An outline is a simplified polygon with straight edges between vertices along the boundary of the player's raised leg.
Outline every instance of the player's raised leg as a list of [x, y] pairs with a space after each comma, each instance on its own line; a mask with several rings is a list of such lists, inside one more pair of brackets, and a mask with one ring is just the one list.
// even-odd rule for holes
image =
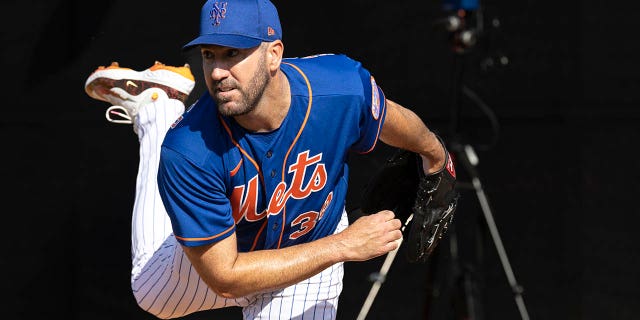
[[185, 110], [184, 102], [194, 86], [194, 79], [188, 66], [178, 67], [168, 66], [158, 62], [144, 72], [121, 67], [116, 62], [108, 67], [100, 67], [93, 72], [86, 81], [85, 90], [92, 98], [113, 104], [106, 110], [106, 117], [110, 122], [132, 124], [140, 144], [139, 153], [139, 163], [132, 220], [132, 262], [131, 285], [136, 300], [141, 308], [161, 318], [174, 318], [198, 311], [229, 306], [248, 306], [248, 299], [225, 299], [218, 296], [202, 282], [173, 236], [170, 221], [157, 190], [157, 174], [161, 144], [169, 127]]

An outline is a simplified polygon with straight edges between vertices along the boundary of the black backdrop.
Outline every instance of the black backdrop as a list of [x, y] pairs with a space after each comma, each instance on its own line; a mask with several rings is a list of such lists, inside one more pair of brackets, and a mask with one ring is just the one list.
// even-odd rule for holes
[[[345, 53], [361, 61], [372, 72], [389, 97], [415, 110], [432, 128], [447, 137], [453, 119], [459, 118], [458, 137], [475, 148], [480, 159], [478, 170], [515, 278], [524, 288], [524, 301], [531, 319], [636, 319], [640, 310], [638, 280], [640, 243], [636, 230], [640, 164], [635, 157], [639, 134], [640, 70], [633, 31], [638, 31], [638, 5], [630, 1], [614, 5], [597, 1], [487, 1], [481, 3], [485, 32], [473, 50], [462, 57], [463, 85], [481, 98], [490, 113], [467, 95], [461, 95], [459, 113], [452, 107], [453, 55], [445, 31], [434, 29], [432, 23], [443, 16], [439, 2], [346, 0], [334, 3], [279, 2], [287, 56], [302, 56], [315, 53]], [[129, 234], [138, 156], [136, 137], [130, 128], [104, 121], [105, 104], [88, 98], [83, 90], [85, 79], [98, 66], [115, 62], [142, 71], [156, 60], [175, 65], [190, 63], [198, 82], [191, 99], [203, 91], [198, 60], [179, 50], [197, 31], [200, 2], [115, 1], [109, 2], [59, 1], [6, 1], [0, 5], [5, 16], [1, 23], [4, 108], [0, 120], [2, 155], [4, 254], [0, 262], [3, 273], [3, 318], [26, 319], [56, 316], [68, 319], [152, 319], [136, 306], [129, 288]], [[520, 319], [520, 314], [474, 191], [463, 188], [454, 233], [462, 260], [458, 265], [474, 281], [481, 319]], [[426, 319], [428, 314], [450, 309], [450, 301], [460, 302], [460, 291], [453, 291], [453, 299], [434, 298], [432, 286], [452, 276], [448, 265], [451, 243], [447, 241], [440, 247], [431, 265], [408, 265], [399, 254], [370, 311], [368, 319]], [[380, 269], [383, 257], [366, 262], [346, 264], [346, 279], [339, 310], [339, 319], [355, 319], [371, 286], [367, 276]], [[358, 206], [358, 193], [372, 170], [389, 154], [384, 145], [370, 157], [353, 157], [349, 209]], [[237, 308], [191, 315], [189, 319], [240, 319]], [[490, 115], [495, 114], [500, 130], [491, 127]], [[459, 166], [462, 182], [469, 175]], [[436, 280], [428, 280], [435, 269]]]

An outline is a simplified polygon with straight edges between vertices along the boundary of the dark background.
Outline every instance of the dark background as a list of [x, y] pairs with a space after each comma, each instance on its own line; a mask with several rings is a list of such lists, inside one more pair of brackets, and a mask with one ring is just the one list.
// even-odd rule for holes
[[[462, 55], [453, 54], [447, 32], [433, 27], [434, 22], [445, 16], [438, 1], [344, 1], [329, 3], [278, 1], [287, 56], [303, 56], [316, 53], [345, 53], [360, 61], [372, 72], [388, 97], [416, 111], [433, 130], [452, 141], [456, 138], [474, 148], [480, 160], [477, 169], [516, 280], [524, 289], [523, 299], [531, 319], [638, 319], [640, 295], [638, 274], [640, 241], [637, 235], [640, 164], [636, 157], [640, 132], [640, 69], [637, 40], [639, 6], [634, 2], [528, 0], [480, 2], [484, 32], [472, 50]], [[0, 123], [2, 196], [5, 238], [0, 266], [3, 273], [3, 319], [29, 319], [56, 316], [68, 319], [152, 319], [135, 304], [129, 285], [130, 259], [130, 220], [138, 161], [137, 139], [130, 126], [111, 124], [104, 119], [105, 103], [90, 99], [84, 92], [84, 81], [96, 67], [117, 61], [123, 66], [143, 71], [156, 60], [176, 66], [189, 62], [198, 82], [190, 100], [204, 92], [198, 59], [179, 49], [197, 33], [201, 1], [164, 2], [154, 1], [4, 1], [0, 25], [4, 103]], [[464, 290], [458, 290], [460, 279], [472, 279], [477, 319], [521, 319], [520, 314], [475, 192], [465, 187], [470, 173], [458, 164], [462, 195], [454, 228], [428, 264], [410, 266], [399, 252], [367, 318], [373, 319], [440, 319], [438, 313], [456, 314], [464, 309]], [[381, 268], [384, 256], [368, 262], [347, 263], [338, 319], [355, 319], [371, 287], [368, 276]], [[358, 206], [359, 193], [371, 173], [389, 154], [384, 145], [370, 157], [354, 156], [349, 210]], [[228, 309], [190, 315], [189, 319], [241, 319], [238, 309]], [[451, 240], [456, 239], [461, 261], [451, 265]], [[467, 91], [454, 96], [453, 83], [460, 83]], [[455, 68], [462, 67], [462, 82], [455, 82]]]

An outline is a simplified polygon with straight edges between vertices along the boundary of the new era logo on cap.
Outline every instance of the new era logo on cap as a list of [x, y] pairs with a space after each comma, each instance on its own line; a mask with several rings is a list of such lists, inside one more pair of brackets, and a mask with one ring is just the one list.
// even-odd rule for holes
[[257, 46], [262, 42], [269, 42], [281, 39], [282, 33], [277, 8], [268, 0], [235, 0], [219, 1], [209, 0], [202, 6], [200, 25], [200, 35], [182, 48], [186, 50], [194, 46], [208, 44], [237, 48], [249, 48]]

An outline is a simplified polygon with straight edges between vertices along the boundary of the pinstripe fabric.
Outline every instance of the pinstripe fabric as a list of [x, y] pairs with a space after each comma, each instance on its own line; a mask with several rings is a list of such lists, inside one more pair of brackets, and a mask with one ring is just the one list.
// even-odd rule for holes
[[[342, 289], [342, 279], [344, 274], [343, 263], [339, 263], [306, 280], [281, 290], [258, 294], [252, 297], [233, 299], [222, 298], [216, 294], [202, 281], [172, 234], [171, 224], [160, 198], [157, 187], [157, 174], [161, 144], [169, 127], [184, 110], [184, 106], [181, 102], [163, 97], [155, 102], [141, 106], [135, 122], [140, 144], [140, 160], [136, 184], [136, 191], [132, 222], [132, 262], [131, 285], [134, 296], [139, 306], [146, 311], [162, 319], [181, 317], [199, 311], [234, 306], [243, 307], [244, 319], [287, 319], [328, 320], [335, 319], [338, 305], [338, 299]], [[336, 232], [340, 232], [349, 225], [347, 215], [344, 211]]]
[[198, 311], [229, 306], [243, 306], [248, 304], [248, 299], [225, 299], [218, 296], [202, 282], [173, 236], [170, 222], [159, 195], [156, 182], [161, 144], [169, 127], [184, 110], [184, 105], [179, 101], [163, 97], [152, 103], [141, 106], [135, 122], [140, 144], [140, 160], [136, 184], [136, 193], [132, 221], [132, 270], [131, 285], [136, 300], [141, 308], [161, 318], [174, 318]]
[[140, 144], [139, 153], [140, 158], [136, 183], [136, 194], [133, 211], [132, 224], [132, 252], [134, 265], [140, 265], [140, 259], [148, 259], [172, 232], [170, 220], [166, 213], [158, 192], [156, 180], [161, 144], [169, 127], [173, 122], [184, 110], [184, 105], [177, 100], [169, 99], [165, 95], [154, 102], [140, 106], [135, 124]]
[[[243, 308], [244, 319], [262, 320], [269, 319], [331, 320], [336, 318], [339, 296], [342, 290], [342, 281], [344, 274], [343, 263], [337, 263], [324, 270], [320, 273], [308, 279], [281, 290], [256, 295], [252, 304]], [[345, 229], [348, 225], [347, 212], [343, 212], [341, 220], [335, 232], [335, 234]]]

